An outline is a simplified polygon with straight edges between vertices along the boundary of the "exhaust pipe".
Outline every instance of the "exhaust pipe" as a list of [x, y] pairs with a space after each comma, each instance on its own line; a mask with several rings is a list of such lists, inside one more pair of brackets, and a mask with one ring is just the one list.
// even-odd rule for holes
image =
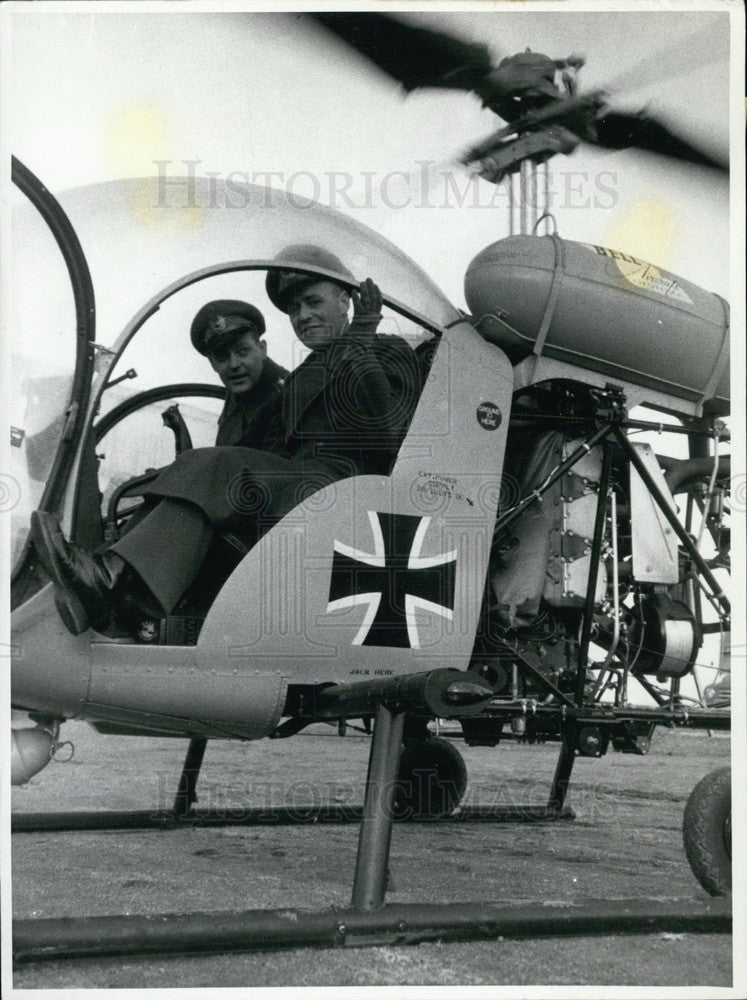
[[41, 770], [51, 761], [55, 742], [54, 734], [41, 725], [35, 727], [11, 729], [11, 784], [15, 786], [24, 784]]

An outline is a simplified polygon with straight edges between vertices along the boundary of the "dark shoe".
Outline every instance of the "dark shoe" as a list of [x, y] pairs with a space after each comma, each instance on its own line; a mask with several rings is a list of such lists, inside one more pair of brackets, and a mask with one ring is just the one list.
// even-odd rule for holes
[[57, 517], [51, 513], [35, 511], [31, 517], [31, 535], [35, 549], [44, 568], [58, 589], [56, 604], [65, 625], [72, 634], [79, 635], [87, 629], [108, 623], [117, 601], [116, 592], [126, 564], [117, 554], [107, 551], [101, 554], [91, 554], [68, 542], [61, 531]]

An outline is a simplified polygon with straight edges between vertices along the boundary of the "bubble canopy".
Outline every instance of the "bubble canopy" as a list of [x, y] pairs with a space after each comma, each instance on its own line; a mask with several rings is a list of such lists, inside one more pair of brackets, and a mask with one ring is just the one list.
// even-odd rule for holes
[[[370, 276], [379, 284], [387, 306], [381, 330], [417, 339], [459, 321], [459, 312], [419, 266], [385, 238], [342, 213], [286, 191], [209, 177], [158, 176], [105, 182], [55, 193], [77, 234], [91, 274], [96, 304], [96, 369], [100, 376], [91, 404], [101, 415], [121, 397], [104, 386], [128, 369], [137, 369], [137, 379], [120, 386], [128, 394], [171, 382], [218, 382], [205, 360], [191, 348], [188, 328], [197, 309], [211, 298], [241, 298], [258, 306], [266, 317], [268, 354], [291, 369], [303, 358], [286, 315], [278, 311], [265, 294], [266, 268], [273, 264], [350, 282], [333, 271], [312, 269], [282, 252], [290, 246], [310, 243], [333, 253], [358, 282]], [[19, 196], [12, 223], [12, 317], [14, 382], [18, 387], [12, 422], [22, 443], [16, 452], [19, 482], [36, 486], [26, 492], [33, 510], [62, 433], [76, 361], [75, 319], [69, 279], [46, 225], [35, 209]], [[29, 510], [18, 511], [18, 545]]]
[[81, 241], [92, 275], [97, 307], [97, 342], [111, 346], [132, 317], [154, 296], [186, 275], [229, 262], [250, 262], [256, 267], [277, 257], [288, 245], [315, 244], [336, 255], [358, 281], [372, 276], [389, 302], [425, 325], [441, 328], [459, 318], [459, 313], [422, 269], [394, 245], [364, 225], [335, 210], [281, 190], [213, 178], [161, 176], [102, 183], [64, 192], [58, 196]]

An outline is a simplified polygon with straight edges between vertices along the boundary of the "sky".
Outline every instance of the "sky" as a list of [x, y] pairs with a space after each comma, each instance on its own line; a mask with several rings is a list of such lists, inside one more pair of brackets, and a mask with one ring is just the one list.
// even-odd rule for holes
[[[469, 94], [430, 90], [405, 97], [398, 85], [297, 14], [184, 13], [182, 5], [137, 5], [138, 13], [112, 13], [99, 3], [79, 12], [49, 13], [47, 4], [16, 12], [12, 19], [11, 134], [13, 151], [55, 191], [78, 184], [156, 172], [155, 161], [167, 161], [169, 171], [184, 172], [187, 160], [198, 173], [243, 174], [331, 204], [379, 230], [418, 261], [458, 306], [462, 304], [462, 277], [470, 258], [488, 243], [507, 234], [504, 193], [481, 181], [471, 183], [454, 161], [460, 151], [501, 124]], [[556, 3], [549, 11], [502, 9], [426, 15], [422, 22], [489, 45], [497, 58], [531, 47], [555, 57], [581, 51], [588, 59], [579, 79], [584, 90], [625, 78], [613, 92], [613, 105], [627, 108], [649, 106], [717, 152], [728, 148], [728, 17], [723, 13], [703, 11], [701, 3], [683, 12], [563, 12]], [[674, 164], [633, 152], [596, 152], [587, 147], [553, 161], [554, 208], [561, 236], [612, 246], [651, 261], [720, 294], [728, 295], [728, 181], [707, 170]]]

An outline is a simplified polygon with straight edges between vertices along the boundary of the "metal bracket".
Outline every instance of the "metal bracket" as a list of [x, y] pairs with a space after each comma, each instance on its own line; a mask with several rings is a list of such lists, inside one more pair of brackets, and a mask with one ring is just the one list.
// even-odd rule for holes
[[563, 562], [569, 563], [589, 555], [593, 541], [570, 530], [563, 530], [560, 535], [560, 554]]
[[587, 478], [569, 470], [564, 476], [561, 481], [561, 497], [564, 502], [572, 502], [577, 499], [593, 492], [593, 487], [599, 484], [592, 484]]

